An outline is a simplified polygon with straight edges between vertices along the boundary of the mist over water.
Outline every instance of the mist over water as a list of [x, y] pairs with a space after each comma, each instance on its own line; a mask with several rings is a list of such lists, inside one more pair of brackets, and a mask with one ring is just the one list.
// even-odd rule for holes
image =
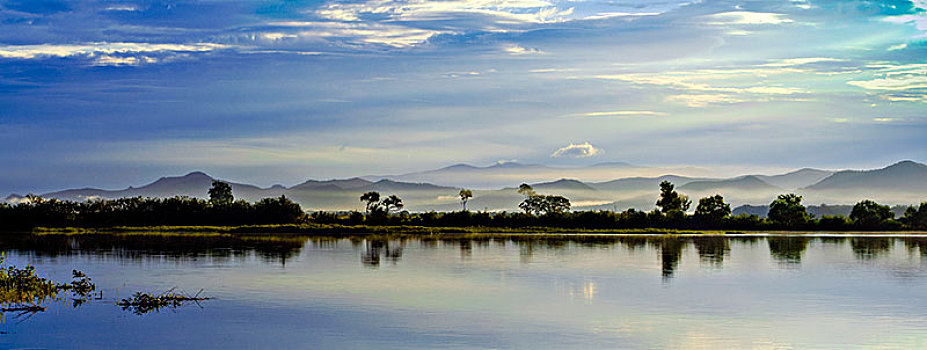
[[[927, 237], [900, 236], [576, 236], [504, 237], [496, 239], [407, 239], [284, 237], [201, 234], [197, 235], [31, 235], [0, 238], [7, 265], [35, 264], [39, 274], [64, 281], [75, 268], [91, 276], [104, 297], [74, 308], [68, 301], [46, 302], [47, 311], [29, 315], [5, 314], [0, 329], [0, 347], [93, 348], [174, 348], [178, 347], [235, 348], [683, 348], [830, 348], [877, 347], [908, 349], [927, 347], [927, 298]], [[137, 291], [160, 292], [173, 288], [193, 293], [201, 289], [213, 300], [139, 315], [121, 309], [113, 303]]]

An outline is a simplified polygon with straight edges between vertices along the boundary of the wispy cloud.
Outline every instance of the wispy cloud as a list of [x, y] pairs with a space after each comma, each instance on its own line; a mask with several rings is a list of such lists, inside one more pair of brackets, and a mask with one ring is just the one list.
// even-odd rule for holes
[[229, 45], [209, 43], [183, 44], [122, 43], [89, 43], [85, 44], [51, 44], [29, 45], [6, 45], [0, 46], [0, 57], [12, 59], [29, 59], [53, 57], [62, 57], [81, 56], [95, 59], [98, 64], [107, 65], [133, 65], [141, 63], [153, 63], [158, 61], [156, 57], [144, 56], [131, 57], [111, 56], [115, 54], [130, 55], [158, 53], [167, 54], [205, 52], [229, 48]]
[[502, 50], [512, 55], [530, 55], [543, 54], [542, 50], [535, 48], [526, 48], [522, 46], [515, 44], [508, 44], [503, 46]]
[[732, 11], [705, 16], [708, 20], [707, 24], [720, 25], [754, 25], [775, 24], [792, 23], [793, 21], [783, 14], [775, 13], [740, 11]]
[[573, 12], [573, 8], [559, 8], [550, 2], [539, 0], [511, 0], [507, 1], [487, 0], [459, 0], [439, 1], [417, 0], [375, 0], [361, 3], [331, 3], [316, 11], [319, 16], [330, 19], [339, 20], [356, 21], [366, 16], [387, 16], [390, 20], [403, 21], [427, 21], [446, 20], [466, 14], [487, 16], [495, 18], [494, 22], [501, 24], [536, 23], [545, 23], [562, 21]]
[[618, 110], [616, 111], [594, 112], [590, 112], [582, 114], [583, 116], [590, 117], [623, 117], [646, 116], [665, 116], [668, 114], [661, 112], [652, 111], [644, 110]]
[[908, 65], [889, 65], [875, 66], [876, 69], [874, 73], [882, 78], [866, 80], [858, 80], [848, 81], [847, 84], [871, 90], [879, 90], [900, 91], [927, 88], [927, 64], [910, 64]]

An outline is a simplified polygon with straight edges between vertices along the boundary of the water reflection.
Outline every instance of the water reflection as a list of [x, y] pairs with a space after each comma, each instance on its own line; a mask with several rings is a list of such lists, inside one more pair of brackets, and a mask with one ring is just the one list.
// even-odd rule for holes
[[918, 250], [923, 258], [927, 259], [927, 238], [917, 237], [907, 237], [900, 239], [904, 244], [910, 253], [912, 253], [916, 250]]
[[889, 252], [893, 243], [893, 238], [882, 238], [868, 237], [866, 238], [854, 238], [850, 239], [850, 245], [857, 258], [861, 260], [871, 260]]
[[661, 271], [663, 279], [667, 279], [673, 277], [674, 271], [678, 266], [686, 242], [677, 238], [667, 238], [659, 241], [658, 245], [659, 247], [662, 267]]
[[797, 235], [779, 236], [708, 236], [610, 235], [540, 236], [534, 239], [530, 235], [498, 236], [477, 239], [448, 236], [440, 238], [402, 239], [368, 238], [364, 236], [337, 237], [213, 234], [147, 234], [132, 234], [32, 235], [28, 234], [0, 236], [0, 250], [26, 253], [40, 259], [77, 254], [114, 258], [138, 262], [155, 257], [178, 261], [193, 261], [207, 257], [218, 264], [240, 262], [251, 256], [259, 257], [263, 262], [286, 265], [287, 261], [299, 255], [308, 243], [322, 249], [337, 249], [343, 242], [350, 242], [356, 249], [363, 267], [377, 267], [386, 262], [396, 265], [400, 263], [407, 245], [413, 241], [420, 249], [431, 250], [453, 247], [459, 251], [460, 260], [472, 260], [474, 255], [474, 246], [490, 249], [505, 249], [507, 244], [517, 244], [520, 263], [530, 263], [538, 251], [559, 251], [572, 246], [584, 248], [607, 247], [611, 249], [622, 247], [628, 252], [652, 251], [657, 254], [662, 279], [667, 280], [674, 277], [689, 245], [693, 246], [699, 262], [705, 266], [719, 268], [731, 257], [732, 246], [747, 247], [766, 242], [771, 258], [785, 265], [799, 265], [812, 241], [837, 248], [847, 247], [859, 261], [868, 261], [889, 255], [895, 242], [902, 242], [909, 253], [921, 255], [927, 262], [927, 237], [842, 237], [836, 236], [814, 237]]
[[249, 235], [182, 233], [166, 233], [162, 234], [145, 233], [141, 234], [122, 234], [34, 235], [28, 234], [0, 235], [0, 249], [16, 251], [28, 252], [40, 258], [72, 255], [77, 253], [103, 257], [115, 257], [120, 259], [139, 262], [152, 256], [160, 256], [181, 261], [192, 260], [207, 256], [220, 263], [243, 259], [251, 254], [255, 254], [266, 262], [286, 264], [286, 260], [299, 254], [309, 237], [299, 236]]
[[802, 256], [807, 249], [811, 238], [803, 236], [771, 236], [767, 238], [770, 255], [775, 259], [781, 263], [790, 264], [797, 264], [801, 263]]
[[730, 254], [730, 240], [720, 236], [710, 236], [708, 237], [702, 237], [694, 238], [693, 241], [701, 262], [712, 266], [721, 267], [724, 258]]
[[394, 264], [398, 263], [402, 257], [405, 241], [393, 242], [391, 248], [391, 242], [388, 240], [365, 240], [364, 249], [361, 259], [364, 266], [373, 267], [378, 267], [381, 262], [381, 257]]
[[[10, 322], [0, 324], [0, 348], [300, 348], [309, 344], [321, 348], [600, 348], [717, 348], [750, 348], [762, 344], [785, 348], [824, 348], [838, 344], [857, 344], [861, 347], [923, 348], [925, 302], [921, 295], [927, 284], [927, 237], [692, 236], [559, 236], [553, 235], [396, 237], [353, 235], [331, 237], [199, 235], [77, 235], [0, 237], [0, 247], [12, 264], [34, 263], [42, 274], [64, 280], [73, 267], [87, 272], [107, 295], [104, 301], [90, 301], [76, 310], [56, 302], [46, 312], [21, 325]], [[175, 286], [192, 291], [204, 289], [212, 299], [200, 309], [191, 304], [182, 311], [135, 317], [113, 305], [136, 291], [161, 292]], [[185, 331], [164, 337], [176, 328]]]

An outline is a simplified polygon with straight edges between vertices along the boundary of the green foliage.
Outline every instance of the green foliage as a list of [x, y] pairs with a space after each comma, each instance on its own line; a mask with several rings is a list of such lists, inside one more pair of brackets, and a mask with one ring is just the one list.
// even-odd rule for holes
[[59, 294], [63, 291], [71, 291], [75, 307], [88, 300], [91, 294], [96, 288], [89, 277], [77, 270], [73, 270], [73, 281], [68, 284], [58, 284], [50, 280], [37, 276], [34, 266], [28, 265], [23, 268], [18, 268], [12, 265], [4, 267], [4, 259], [0, 256], [0, 305], [3, 311], [23, 311], [32, 312], [45, 311], [41, 304], [48, 300], [55, 301], [60, 300]]
[[557, 214], [569, 211], [571, 207], [570, 201], [566, 197], [551, 195], [547, 195], [531, 194], [518, 206], [527, 213], [536, 215], [549, 214]]
[[210, 203], [214, 206], [218, 206], [222, 207], [231, 205], [233, 203], [234, 199], [231, 186], [227, 183], [219, 180], [215, 180], [212, 182], [212, 186], [208, 191]]
[[392, 210], [398, 211], [402, 209], [404, 205], [399, 197], [395, 195], [391, 195], [381, 200], [381, 196], [379, 192], [371, 191], [363, 194], [360, 198], [361, 202], [365, 202], [365, 210], [368, 215], [372, 214], [381, 217], [388, 214]]
[[850, 228], [850, 222], [845, 216], [841, 215], [825, 215], [817, 220], [816, 229], [820, 230], [837, 231], [841, 231], [846, 230]]
[[802, 197], [795, 194], [781, 194], [770, 204], [768, 218], [774, 223], [786, 228], [796, 228], [807, 223], [810, 218], [805, 207], [801, 203]]
[[681, 195], [674, 190], [674, 185], [668, 181], [662, 181], [660, 184], [660, 198], [656, 203], [663, 213], [668, 213], [674, 211], [679, 211], [684, 212], [688, 210], [691, 204], [691, 202], [686, 195]]
[[[59, 288], [56, 283], [46, 279], [38, 277], [33, 266], [29, 265], [23, 268], [18, 268], [12, 265], [4, 268], [0, 267], [0, 304], [4, 308], [28, 306], [36, 306], [49, 299], [57, 300]], [[2, 259], [0, 259], [0, 265], [2, 265]]]
[[37, 227], [88, 227], [190, 225], [243, 225], [289, 223], [298, 223], [304, 220], [305, 215], [299, 205], [284, 197], [265, 199], [252, 204], [245, 201], [237, 201], [221, 206], [217, 206], [208, 201], [189, 197], [151, 198], [134, 197], [109, 200], [98, 200], [81, 202], [59, 201], [54, 199], [29, 201], [12, 206], [0, 208], [0, 230], [27, 230]]
[[868, 229], [875, 229], [877, 228], [886, 221], [894, 218], [894, 214], [889, 206], [885, 205], [881, 205], [871, 200], [864, 200], [854, 205], [854, 206], [849, 217], [857, 227]]
[[703, 223], [714, 224], [720, 223], [723, 218], [728, 217], [731, 213], [731, 206], [724, 202], [723, 196], [716, 194], [716, 195], [699, 199], [699, 201], [694, 215], [697, 220]]
[[927, 202], [922, 202], [918, 207], [912, 206], [907, 208], [902, 219], [902, 221], [906, 227], [911, 229], [918, 230], [927, 230]]

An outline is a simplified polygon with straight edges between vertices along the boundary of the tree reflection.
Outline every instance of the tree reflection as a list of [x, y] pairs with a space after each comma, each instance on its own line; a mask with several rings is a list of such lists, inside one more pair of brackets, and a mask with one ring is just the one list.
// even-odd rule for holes
[[669, 238], [664, 238], [657, 243], [660, 249], [661, 262], [662, 268], [661, 273], [664, 280], [672, 278], [681, 258], [683, 249], [684, 249], [687, 243], [683, 240], [678, 238], [668, 237]]
[[67, 235], [63, 234], [23, 235], [0, 235], [0, 248], [34, 252], [37, 257], [53, 257], [70, 255], [77, 253], [103, 257], [115, 256], [122, 259], [140, 262], [155, 256], [176, 260], [195, 260], [206, 258], [218, 263], [243, 260], [254, 254], [266, 262], [283, 262], [297, 255], [308, 240], [308, 236], [253, 235], [206, 233], [160, 233], [146, 232], [142, 233], [87, 234]]
[[471, 258], [472, 254], [472, 241], [468, 240], [463, 240], [459, 242], [460, 254], [461, 260], [468, 260]]
[[361, 257], [363, 265], [369, 267], [378, 267], [384, 258], [389, 262], [396, 264], [401, 259], [403, 252], [404, 244], [403, 240], [398, 242], [398, 246], [394, 243], [392, 247], [391, 246], [390, 241], [386, 240], [374, 239], [376, 240], [366, 240], [365, 249]]
[[767, 238], [770, 254], [773, 258], [782, 263], [795, 264], [800, 264], [803, 255], [808, 246], [811, 238], [800, 236], [771, 236]]
[[850, 239], [850, 244], [855, 256], [860, 260], [871, 260], [876, 258], [883, 254], [888, 253], [891, 249], [893, 238], [877, 237], [858, 237]]
[[707, 236], [705, 237], [696, 237], [692, 240], [694, 245], [702, 263], [704, 263], [716, 266], [721, 266], [726, 255], [729, 255], [730, 249], [729, 240], [721, 236]]
[[905, 245], [909, 252], [913, 253], [913, 250], [916, 249], [921, 253], [922, 258], [927, 258], [927, 238], [919, 237], [907, 237], [902, 239]]

